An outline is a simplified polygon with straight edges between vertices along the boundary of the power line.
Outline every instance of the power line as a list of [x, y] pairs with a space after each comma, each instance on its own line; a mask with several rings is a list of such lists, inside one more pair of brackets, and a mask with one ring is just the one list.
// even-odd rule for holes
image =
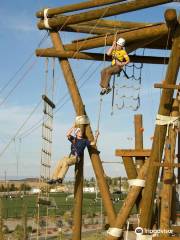
[[[90, 34], [92, 30], [93, 31], [96, 27], [98, 23], [98, 22], [104, 15], [109, 8], [108, 7], [99, 19], [98, 19], [95, 25], [91, 31], [90, 30]], [[25, 135], [24, 137], [27, 136], [32, 133], [32, 131], [33, 131], [40, 127], [42, 125], [39, 125], [33, 129], [33, 127], [31, 127], [32, 130], [31, 132]], [[69, 101], [70, 98], [68, 98], [65, 102], [65, 103], [64, 103], [59, 107], [55, 113], [61, 109], [66, 103], [67, 101]], [[96, 71], [94, 71], [92, 75], [86, 80], [84, 81], [80, 87], [81, 88], [87, 80], [89, 80], [93, 75]], [[68, 19], [69, 21], [69, 18], [65, 21], [65, 22], [60, 29], [61, 30], [65, 24]], [[75, 56], [77, 52], [81, 49], [82, 45], [81, 46], [75, 53], [74, 56]], [[87, 41], [85, 40], [84, 40], [83, 44]], [[38, 124], [40, 121], [42, 120], [38, 121]], [[94, 64], [93, 62], [92, 66]], [[27, 132], [26, 130], [25, 134]], [[20, 136], [23, 137], [23, 136], [24, 135]], [[72, 16], [68, 16], [70, 17]], [[100, 63], [99, 65], [101, 65]]]
[[[22, 133], [20, 137], [23, 137], [25, 135], [30, 135], [27, 133], [31, 132], [32, 129], [32, 132], [34, 128], [36, 129], [37, 124], [39, 128], [40, 125], [41, 127], [41, 124], [43, 120], [43, 118], [42, 118], [34, 124], [28, 129], [24, 131], [26, 132]], [[94, 63], [93, 61], [89, 67], [88, 65], [88, 67], [82, 74], [79, 78], [79, 81], [78, 79], [77, 83], [81, 81], [82, 77], [86, 76], [84, 75], [87, 74], [94, 64]], [[69, 95], [68, 90], [59, 100], [56, 104], [57, 105], [63, 101], [68, 95]]]
[[[30, 135], [31, 134], [40, 127], [42, 123], [42, 119], [41, 118], [38, 122], [29, 129], [20, 135], [20, 138], [24, 138]], [[87, 79], [83, 81], [81, 85], [80, 84], [79, 89], [81, 89], [87, 81], [91, 79], [96, 72], [99, 67], [102, 63], [102, 61], [96, 68], [93, 72]], [[68, 97], [63, 104], [58, 107], [55, 112], [54, 115], [60, 110], [61, 110], [66, 103], [70, 100], [70, 97]], [[69, 95], [67, 94], [62, 97], [63, 99]], [[38, 124], [40, 125], [37, 125]]]
[[[36, 59], [28, 68], [25, 72], [22, 77], [19, 78], [19, 79], [13, 87], [8, 93], [5, 98], [4, 98], [0, 104], [0, 106], [3, 105], [8, 98], [14, 91], [26, 76], [30, 71], [33, 67], [37, 61]], [[34, 53], [35, 52], [31, 53], [29, 57], [28, 57], [22, 65], [10, 79], [0, 90], [0, 94], [5, 90], [14, 79], [16, 76], [30, 60], [34, 54]], [[38, 47], [43, 43], [46, 38], [47, 38], [48, 34], [46, 33], [43, 38], [42, 38], [38, 44]]]
[[4, 153], [8, 148], [13, 141], [17, 136], [22, 129], [29, 120], [40, 105], [41, 103], [41, 99], [36, 106], [34, 108], [27, 118], [19, 128], [14, 135], [3, 149], [0, 154], [0, 156], [1, 158]]

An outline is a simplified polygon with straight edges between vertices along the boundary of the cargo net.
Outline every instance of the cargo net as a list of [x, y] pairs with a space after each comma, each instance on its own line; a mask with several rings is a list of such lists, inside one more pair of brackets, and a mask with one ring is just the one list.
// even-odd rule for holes
[[[140, 107], [141, 102], [140, 101], [140, 93], [141, 87], [142, 75], [143, 63], [133, 63], [125, 66], [125, 73], [122, 71], [120, 75], [120, 80], [115, 82], [115, 99], [114, 101], [116, 109], [120, 110], [125, 108], [133, 111], [137, 111]], [[143, 50], [143, 54], [144, 56], [144, 52]], [[137, 53], [133, 54], [136, 55], [136, 54]]]

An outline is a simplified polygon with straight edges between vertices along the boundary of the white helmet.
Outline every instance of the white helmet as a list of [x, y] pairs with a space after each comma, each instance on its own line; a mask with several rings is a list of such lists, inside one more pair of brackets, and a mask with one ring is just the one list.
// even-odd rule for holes
[[119, 45], [123, 47], [124, 47], [125, 43], [125, 39], [121, 38], [119, 38], [117, 42], [117, 45]]

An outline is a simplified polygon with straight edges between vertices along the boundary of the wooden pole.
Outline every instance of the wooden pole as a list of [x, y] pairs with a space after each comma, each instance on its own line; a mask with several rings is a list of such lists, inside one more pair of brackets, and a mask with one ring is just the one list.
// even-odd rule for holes
[[135, 165], [132, 157], [122, 157], [124, 166], [125, 168], [128, 179], [135, 179], [137, 177], [137, 173]]
[[[163, 187], [161, 193], [161, 206], [160, 225], [160, 229], [169, 230], [170, 228], [171, 213], [172, 203], [173, 188], [174, 182], [174, 169], [172, 168], [164, 167], [163, 178]], [[166, 139], [165, 148], [165, 159], [164, 163], [171, 164], [175, 163], [174, 162], [175, 156], [176, 143], [177, 133], [177, 129], [172, 126], [169, 127], [168, 135]], [[172, 117], [178, 117], [179, 115], [178, 102], [175, 98], [172, 109]], [[169, 236], [168, 232], [167, 234], [162, 234], [162, 236]]]
[[[178, 164], [180, 164], [180, 128], [178, 131], [178, 147], [177, 151], [178, 155], [177, 156], [178, 160]], [[178, 184], [180, 184], [180, 168], [178, 168], [178, 180], [177, 178], [178, 182], [177, 180]], [[179, 115], [180, 113], [180, 91], [178, 94], [179, 111]]]
[[[53, 48], [50, 48], [46, 49], [37, 49], [36, 52], [36, 56], [43, 57], [54, 57], [65, 58], [82, 59], [87, 60], [104, 61], [104, 54], [87, 52], [83, 52], [67, 51], [60, 51]], [[169, 59], [167, 56], [166, 58], [150, 56], [146, 56], [130, 55], [130, 62], [140, 63], [155, 64], [167, 64], [169, 60]], [[107, 55], [106, 56], [105, 60], [108, 61], [112, 61], [112, 57]], [[155, 84], [158, 86], [161, 86], [157, 84]]]
[[[115, 211], [112, 202], [111, 197], [107, 183], [104, 176], [105, 176], [100, 157], [99, 158], [99, 153], [97, 150], [96, 145], [95, 147], [91, 147], [88, 149], [91, 160], [99, 187], [102, 197], [104, 206], [106, 210], [108, 219], [110, 224], [114, 223], [115, 217]], [[83, 108], [83, 102], [81, 97], [72, 71], [69, 63], [68, 59], [59, 59], [60, 64], [68, 87], [71, 97], [76, 113], [78, 113], [78, 108], [84, 109]], [[54, 46], [56, 50], [64, 51], [63, 45], [59, 35], [57, 32], [50, 32], [50, 35]], [[90, 125], [86, 125], [88, 126], [85, 129], [85, 136], [91, 141], [95, 140], [94, 139], [92, 131]]]
[[74, 25], [70, 25], [63, 27], [61, 31], [72, 32], [84, 33], [93, 34], [101, 35], [108, 34], [114, 34], [118, 31], [125, 31], [118, 28], [118, 29], [103, 27], [96, 27], [88, 25], [80, 25], [76, 24]]
[[[134, 116], [135, 133], [135, 149], [138, 150], [143, 150], [143, 128], [142, 115], [140, 114], [137, 114], [135, 115]], [[143, 157], [136, 157], [136, 167], [138, 172], [139, 170], [144, 163], [145, 158]]]
[[[68, 5], [55, 8], [50, 8], [48, 11], [48, 17], [51, 17], [55, 15], [66, 13], [70, 12], [75, 11], [86, 9], [108, 5], [113, 3], [122, 2], [126, 0], [97, 0], [95, 1], [88, 1], [75, 4]], [[36, 17], [41, 18], [45, 17], [44, 16], [44, 10], [41, 10], [36, 13]]]
[[[136, 186], [131, 186], [129, 190], [128, 194], [118, 214], [115, 223], [111, 226], [114, 228], [124, 229], [123, 228], [124, 224], [125, 224], [128, 217], [131, 212], [132, 209], [138, 197], [140, 192], [141, 192], [142, 187]], [[140, 170], [138, 174], [138, 179], [145, 179], [146, 177], [147, 172], [148, 168], [149, 160], [146, 160], [144, 164]], [[120, 238], [118, 237], [114, 237], [110, 235], [108, 235], [106, 239], [107, 240], [117, 240]]]
[[[159, 172], [159, 168], [151, 168], [153, 162], [161, 162], [162, 156], [166, 134], [167, 126], [156, 125], [155, 129], [153, 142], [151, 154], [150, 159], [150, 166], [148, 172], [147, 179], [147, 183], [145, 187], [144, 192], [142, 199], [141, 214], [140, 223], [141, 227], [146, 228], [150, 228], [151, 224], [152, 211], [153, 207], [154, 197], [156, 189], [158, 176]], [[178, 26], [175, 33], [174, 38], [172, 49], [166, 74], [165, 83], [168, 84], [176, 84], [177, 76], [179, 71], [180, 59], [180, 24]], [[165, 116], [169, 116], [171, 109], [173, 97], [174, 90], [169, 90], [163, 89], [162, 92], [158, 114]]]
[[[152, 42], [164, 36], [167, 36], [168, 30], [166, 24], [159, 24], [159, 25], [147, 27], [143, 27], [135, 30], [130, 30], [123, 33], [117, 34], [117, 38], [121, 37], [125, 39], [126, 43], [127, 47], [130, 43], [137, 43], [139, 47], [139, 41], [145, 41], [144, 45], [147, 45]], [[67, 50], [85, 50], [93, 48], [103, 47], [104, 46], [105, 38], [106, 37], [106, 45], [112, 45], [112, 44], [114, 40], [114, 34], [113, 34], [106, 36], [101, 36], [97, 37], [94, 39], [90, 39], [83, 42], [78, 43], [80, 44], [74, 43], [68, 44], [64, 46], [66, 51]]]
[[[48, 22], [49, 26], [54, 29], [59, 28], [66, 25], [79, 23], [105, 17], [117, 15], [123, 13], [129, 12], [137, 10], [155, 6], [167, 3], [172, 2], [172, 0], [150, 0], [146, 1], [142, 0], [135, 0], [135, 1], [123, 3], [124, 4], [118, 4], [111, 6], [106, 7], [99, 9], [72, 15], [68, 16], [56, 16], [56, 18], [50, 18]], [[41, 29], [45, 29], [45, 25], [43, 20], [40, 20], [38, 24], [38, 28]]]
[[[74, 210], [73, 219], [72, 238], [72, 240], [81, 240], [82, 218], [83, 197], [83, 182], [84, 178], [83, 174], [84, 156], [82, 156], [79, 161], [75, 165], [75, 176], [74, 195], [74, 207], [73, 212]], [[84, 116], [85, 112], [85, 109], [83, 108], [82, 110], [81, 105], [78, 110], [77, 116], [78, 116], [82, 115], [82, 111]], [[85, 129], [85, 125], [80, 125], [76, 127], [80, 127], [81, 130], [84, 137]]]
[[87, 22], [81, 23], [78, 25], [89, 25], [93, 26], [97, 25], [99, 27], [103, 27], [112, 28], [112, 27], [116, 29], [121, 28], [121, 29], [124, 28], [122, 29], [139, 27], [150, 26], [154, 24], [154, 23], [137, 22], [121, 21], [108, 20], [102, 19], [98, 19], [98, 21], [96, 20], [89, 21]]
[[82, 216], [83, 198], [83, 169], [84, 161], [84, 157], [83, 155], [80, 159], [79, 164], [78, 162], [75, 166], [75, 177], [74, 196], [74, 208], [73, 221], [72, 236], [72, 240], [80, 240], [81, 238], [82, 220]]
[[[75, 24], [64, 26], [62, 27], [61, 31], [72, 32], [85, 33], [101, 35], [111, 34], [115, 34], [118, 30], [119, 34], [122, 30], [122, 32], [128, 29], [144, 27], [146, 26], [148, 26], [146, 27], [155, 25], [158, 23], [152, 24], [143, 24], [145, 23], [139, 24], [136, 23], [135, 22], [134, 27], [132, 22], [126, 24], [126, 22], [119, 22], [123, 24], [119, 24], [123, 26], [124, 26], [123, 28], [119, 27], [115, 27], [112, 25], [108, 27], [104, 26], [100, 26], [98, 25], [99, 21], [95, 21], [97, 22], [94, 26], [90, 24], [89, 23], [89, 22], [81, 24]], [[130, 27], [126, 27], [125, 28], [126, 25]], [[132, 25], [132, 27], [131, 28], [130, 26]]]

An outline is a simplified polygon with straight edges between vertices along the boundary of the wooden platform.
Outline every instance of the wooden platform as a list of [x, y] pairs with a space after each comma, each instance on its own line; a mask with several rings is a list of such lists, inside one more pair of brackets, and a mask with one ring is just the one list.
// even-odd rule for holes
[[180, 85], [169, 84], [155, 83], [154, 86], [154, 88], [169, 89], [173, 89], [180, 90]]
[[126, 149], [118, 149], [115, 151], [115, 155], [117, 156], [126, 157], [150, 157], [151, 150], [147, 149], [140, 150]]
[[174, 225], [170, 227], [172, 228], [170, 229], [172, 229], [174, 233], [176, 233], [180, 234], [180, 225], [178, 226]]

